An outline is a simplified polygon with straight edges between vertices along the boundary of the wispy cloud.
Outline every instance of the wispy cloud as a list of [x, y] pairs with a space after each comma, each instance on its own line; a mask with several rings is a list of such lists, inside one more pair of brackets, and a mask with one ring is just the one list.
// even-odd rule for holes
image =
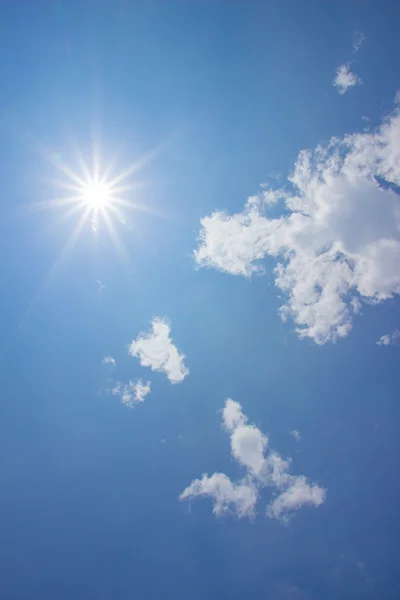
[[391, 345], [399, 345], [400, 343], [400, 330], [395, 330], [392, 334], [388, 334], [384, 335], [378, 340], [377, 344], [380, 345], [386, 346]]
[[243, 413], [241, 404], [227, 398], [222, 414], [224, 428], [230, 435], [231, 454], [245, 470], [245, 476], [237, 482], [233, 482], [225, 473], [215, 473], [210, 476], [203, 474], [202, 478], [194, 480], [180, 495], [180, 500], [191, 499], [202, 496], [209, 497], [213, 500], [215, 514], [235, 513], [240, 517], [254, 517], [260, 489], [267, 487], [274, 488], [274, 497], [267, 508], [266, 516], [286, 522], [295, 511], [306, 505], [319, 506], [324, 502], [326, 491], [317, 485], [309, 483], [305, 476], [294, 476], [289, 473], [291, 459], [285, 459], [273, 450], [267, 453], [268, 439], [254, 424], [249, 424], [247, 416]]
[[133, 340], [129, 349], [129, 353], [133, 356], [139, 358], [141, 365], [150, 367], [152, 370], [165, 372], [171, 383], [180, 383], [189, 374], [189, 370], [185, 367], [184, 360], [185, 356], [179, 352], [170, 337], [171, 328], [169, 322], [165, 319], [157, 317], [152, 320], [152, 330], [150, 334], [141, 333], [136, 340]]
[[[310, 338], [319, 344], [337, 340], [347, 335], [351, 329], [354, 315], [359, 314], [362, 300], [377, 304], [400, 293], [400, 220], [399, 197], [396, 186], [400, 186], [400, 112], [397, 106], [392, 115], [386, 118], [379, 129], [332, 139], [328, 145], [301, 152], [285, 187], [263, 191], [258, 196], [249, 198], [242, 212], [234, 214], [218, 211], [202, 219], [198, 247], [194, 254], [195, 260], [200, 267], [211, 267], [231, 274], [249, 277], [255, 273], [263, 273], [263, 257], [272, 256], [277, 262], [274, 272], [276, 286], [287, 294], [287, 300], [280, 310], [282, 318], [292, 317], [296, 325], [299, 338]], [[272, 196], [283, 209], [279, 218], [268, 217]]]
[[333, 85], [338, 88], [338, 93], [342, 95], [346, 93], [348, 89], [361, 84], [362, 80], [355, 74], [350, 70], [350, 63], [345, 63], [338, 67], [335, 77], [333, 81]]
[[302, 438], [301, 434], [297, 430], [293, 430], [290, 432], [291, 434], [297, 442], [300, 442]]
[[271, 600], [312, 600], [310, 595], [305, 591], [285, 581], [275, 583], [274, 588], [269, 596]]
[[112, 390], [112, 395], [120, 397], [122, 403], [129, 407], [133, 407], [135, 404], [143, 402], [145, 398], [150, 392], [151, 387], [149, 381], [145, 384], [140, 380], [135, 382], [129, 381], [128, 384], [123, 384], [118, 382]]
[[110, 356], [106, 356], [105, 358], [104, 356], [102, 363], [104, 364], [108, 364], [114, 367], [116, 366], [116, 362], [114, 358]]
[[354, 35], [353, 45], [353, 49], [356, 54], [365, 40], [366, 39], [364, 34], [360, 31], [356, 31]]

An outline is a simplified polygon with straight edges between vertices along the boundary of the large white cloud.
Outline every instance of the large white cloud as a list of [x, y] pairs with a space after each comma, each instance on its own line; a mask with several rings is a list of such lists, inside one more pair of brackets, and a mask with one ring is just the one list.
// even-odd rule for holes
[[171, 328], [167, 320], [157, 317], [152, 320], [152, 331], [148, 334], [142, 333], [130, 345], [129, 352], [133, 357], [138, 357], [142, 366], [149, 366], [152, 370], [165, 372], [171, 383], [177, 383], [182, 381], [189, 372], [184, 363], [185, 356], [179, 353], [176, 347], [173, 343], [170, 337]]
[[[396, 186], [400, 186], [400, 114], [398, 107], [376, 132], [350, 135], [341, 139], [333, 138], [327, 146], [300, 152], [293, 172], [284, 188], [263, 191], [259, 196], [249, 198], [242, 212], [231, 215], [223, 211], [217, 211], [202, 219], [198, 246], [194, 254], [197, 265], [212, 267], [232, 274], [248, 276], [263, 270], [262, 260], [268, 255], [274, 257], [277, 263], [274, 273], [276, 286], [286, 293], [288, 299], [281, 310], [284, 318], [288, 316], [294, 318], [299, 336], [311, 338], [320, 344], [343, 337], [350, 331], [354, 314], [360, 312], [361, 300], [377, 303], [400, 293], [400, 198]], [[277, 218], [268, 217], [271, 203], [281, 208], [281, 216]]]
[[222, 411], [223, 425], [230, 436], [232, 456], [245, 468], [245, 477], [237, 482], [233, 482], [225, 473], [215, 473], [210, 477], [206, 474], [200, 479], [195, 479], [181, 494], [180, 499], [190, 499], [203, 496], [212, 498], [214, 505], [214, 513], [220, 515], [228, 512], [234, 512], [240, 517], [254, 516], [260, 488], [270, 487], [275, 490], [274, 497], [267, 508], [267, 516], [287, 522], [293, 512], [305, 505], [319, 506], [325, 501], [326, 490], [315, 484], [310, 484], [304, 476], [294, 476], [289, 473], [291, 461], [284, 458], [274, 451], [266, 453], [268, 439], [254, 424], [247, 424], [248, 418], [243, 412], [240, 404], [228, 398]]

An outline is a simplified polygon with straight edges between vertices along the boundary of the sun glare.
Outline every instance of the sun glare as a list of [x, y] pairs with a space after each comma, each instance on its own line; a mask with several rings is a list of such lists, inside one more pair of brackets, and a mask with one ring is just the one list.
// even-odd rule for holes
[[104, 210], [111, 201], [111, 190], [109, 186], [105, 183], [94, 181], [90, 181], [84, 185], [82, 191], [82, 200], [85, 206], [93, 210]]
[[145, 212], [157, 217], [166, 218], [163, 214], [142, 202], [137, 201], [138, 191], [143, 188], [144, 182], [137, 179], [138, 172], [155, 158], [164, 147], [164, 144], [144, 155], [123, 170], [114, 171], [115, 162], [111, 161], [103, 169], [100, 160], [99, 144], [94, 141], [92, 148], [92, 164], [88, 164], [77, 147], [75, 161], [79, 167], [78, 171], [73, 170], [58, 154], [45, 151], [45, 156], [64, 177], [48, 180], [57, 188], [57, 196], [51, 199], [30, 203], [26, 212], [61, 209], [60, 219], [65, 220], [75, 217], [76, 221], [69, 236], [44, 281], [32, 299], [20, 322], [21, 326], [37, 300], [80, 236], [85, 231], [97, 236], [102, 230], [106, 230], [119, 257], [125, 266], [129, 265], [130, 274], [132, 270], [131, 258], [118, 232], [119, 226], [129, 227], [129, 231], [137, 231], [137, 222], [128, 214], [134, 212]]
[[136, 200], [139, 189], [143, 189], [144, 181], [137, 181], [137, 173], [155, 157], [160, 150], [157, 149], [143, 156], [123, 170], [115, 172], [115, 161], [111, 161], [102, 168], [98, 144], [93, 142], [91, 162], [87, 162], [77, 148], [75, 161], [79, 167], [78, 171], [73, 170], [58, 154], [48, 154], [50, 160], [53, 164], [65, 177], [50, 180], [61, 194], [52, 199], [30, 204], [29, 211], [53, 209], [59, 209], [63, 212], [61, 216], [64, 220], [74, 216], [78, 218], [65, 246], [65, 250], [73, 246], [78, 237], [81, 233], [90, 229], [95, 236], [106, 229], [118, 253], [126, 257], [127, 253], [119, 237], [117, 229], [120, 225], [126, 227], [128, 222], [129, 229], [137, 227], [129, 214], [136, 211], [145, 212], [158, 217], [164, 217], [160, 213], [143, 203]]

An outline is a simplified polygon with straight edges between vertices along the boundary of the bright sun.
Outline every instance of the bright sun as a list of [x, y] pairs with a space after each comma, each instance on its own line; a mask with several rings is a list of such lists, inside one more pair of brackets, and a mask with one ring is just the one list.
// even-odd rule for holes
[[82, 200], [85, 206], [93, 210], [104, 210], [111, 201], [111, 191], [110, 186], [106, 183], [94, 181], [88, 181], [82, 188]]
[[[143, 187], [143, 182], [128, 180], [155, 156], [155, 152], [150, 153], [119, 172], [114, 171], [115, 162], [111, 161], [104, 169], [101, 168], [100, 153], [97, 144], [93, 142], [91, 165], [86, 162], [78, 149], [77, 156], [77, 161], [80, 168], [79, 172], [75, 172], [63, 161], [59, 155], [50, 155], [50, 159], [58, 170], [65, 175], [65, 179], [53, 181], [57, 188], [63, 190], [62, 195], [50, 200], [35, 203], [34, 210], [44, 210], [52, 207], [63, 209], [63, 218], [68, 218], [73, 215], [78, 215], [78, 219], [66, 246], [72, 246], [82, 231], [90, 224], [93, 234], [97, 234], [104, 225], [118, 251], [125, 254], [116, 229], [117, 224], [126, 225], [126, 211], [139, 211], [161, 216], [150, 208], [141, 203], [136, 202], [134, 198], [139, 187]], [[129, 227], [133, 227], [131, 218]]]
[[[67, 219], [74, 215], [78, 217], [75, 225], [64, 246], [45, 281], [47, 281], [75, 243], [82, 232], [89, 224], [93, 234], [97, 234], [100, 227], [104, 225], [115, 248], [120, 258], [129, 263], [129, 255], [118, 233], [116, 226], [120, 224], [125, 226], [127, 222], [125, 215], [127, 211], [135, 211], [146, 212], [155, 216], [162, 217], [160, 213], [141, 203], [136, 202], [134, 198], [139, 187], [143, 187], [143, 182], [128, 180], [157, 155], [158, 150], [149, 153], [136, 161], [124, 170], [118, 173], [113, 172], [114, 161], [110, 162], [103, 171], [101, 167], [98, 145], [94, 141], [92, 149], [92, 161], [91, 169], [78, 150], [76, 158], [80, 168], [79, 172], [75, 172], [62, 159], [60, 155], [49, 153], [50, 162], [66, 177], [62, 180], [56, 179], [52, 181], [62, 193], [55, 198], [30, 204], [29, 211], [59, 209], [63, 211], [62, 218]], [[129, 230], [136, 228], [134, 221], [129, 218]], [[31, 302], [21, 322], [22, 323], [30, 310], [35, 298]]]

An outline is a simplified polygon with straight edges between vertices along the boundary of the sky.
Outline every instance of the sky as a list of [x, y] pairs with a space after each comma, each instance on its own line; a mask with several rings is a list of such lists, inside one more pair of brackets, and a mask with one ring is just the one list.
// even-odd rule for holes
[[1, 325], [0, 476], [0, 596], [5, 600], [110, 600], [259, 598], [267, 600], [396, 599], [400, 596], [399, 488], [400, 230], [400, 44], [398, 34], [400, 7], [395, 1], [242, 0], [48, 0], [7, 2], [0, 24], [0, 179]]

